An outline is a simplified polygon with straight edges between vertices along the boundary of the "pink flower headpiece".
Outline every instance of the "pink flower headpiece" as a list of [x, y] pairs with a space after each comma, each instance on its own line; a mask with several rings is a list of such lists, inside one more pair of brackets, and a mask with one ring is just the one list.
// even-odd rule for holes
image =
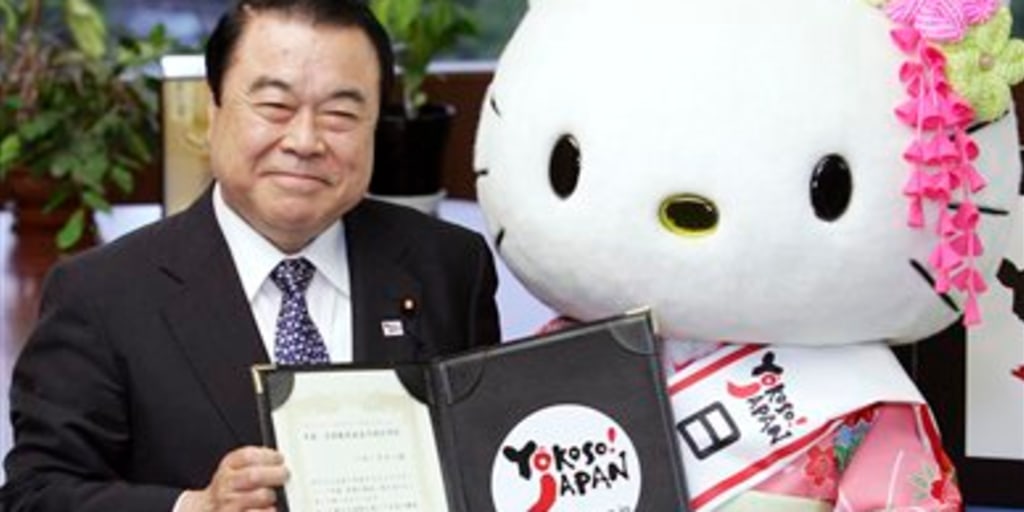
[[886, 13], [895, 23], [914, 28], [927, 40], [939, 42], [952, 42], [961, 40], [970, 26], [982, 23], [990, 19], [999, 7], [998, 0], [892, 0], [885, 8]]
[[[975, 118], [975, 108], [956, 92], [947, 79], [945, 53], [936, 45], [961, 41], [972, 26], [984, 23], [994, 15], [999, 7], [998, 0], [891, 0], [883, 9], [898, 26], [891, 31], [892, 40], [907, 58], [898, 71], [908, 98], [895, 109], [896, 118], [914, 130], [914, 137], [902, 156], [912, 169], [903, 191], [910, 201], [908, 223], [912, 228], [934, 227], [940, 239], [928, 259], [935, 275], [935, 289], [942, 294], [954, 287], [965, 294], [964, 324], [970, 326], [981, 322], [977, 296], [987, 290], [985, 280], [976, 267], [975, 259], [983, 253], [982, 242], [976, 231], [980, 215], [972, 196], [986, 186], [986, 181], [973, 164], [979, 153], [979, 148], [966, 130]], [[925, 202], [937, 205], [937, 219], [926, 219], [924, 210]]]

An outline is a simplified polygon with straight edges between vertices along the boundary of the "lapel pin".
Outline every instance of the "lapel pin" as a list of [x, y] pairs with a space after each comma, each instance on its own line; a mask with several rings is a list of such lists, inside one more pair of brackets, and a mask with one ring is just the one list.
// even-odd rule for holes
[[381, 329], [384, 337], [399, 337], [404, 335], [404, 328], [401, 320], [383, 320], [381, 323]]
[[402, 299], [400, 306], [400, 309], [403, 314], [411, 314], [415, 312], [416, 306], [415, 298], [407, 297]]

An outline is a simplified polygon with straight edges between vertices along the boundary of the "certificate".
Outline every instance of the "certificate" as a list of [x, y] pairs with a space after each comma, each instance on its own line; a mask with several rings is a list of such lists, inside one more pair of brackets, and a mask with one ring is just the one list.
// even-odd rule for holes
[[621, 316], [552, 333], [435, 359], [431, 362], [372, 368], [353, 364], [294, 367], [261, 366], [253, 368], [265, 444], [281, 452], [292, 475], [281, 493], [281, 509], [293, 512], [520, 512], [540, 509], [548, 512], [688, 510], [680, 453], [655, 344], [652, 321], [646, 313]]
[[258, 394], [263, 412], [265, 440], [283, 454], [291, 475], [283, 491], [288, 509], [294, 512], [337, 512], [449, 510], [429, 407], [412, 396], [392, 369], [351, 369], [332, 371], [332, 367], [298, 370], [267, 366], [254, 368]]

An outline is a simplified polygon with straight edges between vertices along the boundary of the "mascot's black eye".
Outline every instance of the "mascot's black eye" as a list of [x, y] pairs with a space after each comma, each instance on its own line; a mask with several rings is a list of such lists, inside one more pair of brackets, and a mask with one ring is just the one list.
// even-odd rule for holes
[[578, 143], [575, 138], [570, 135], [564, 135], [559, 138], [552, 152], [549, 164], [549, 176], [551, 187], [560, 198], [564, 199], [570, 196], [576, 189], [580, 173], [580, 152]]
[[850, 168], [846, 160], [841, 156], [834, 154], [829, 154], [818, 161], [813, 172], [810, 184], [810, 192], [811, 202], [817, 217], [828, 222], [835, 221], [844, 214], [851, 200], [853, 184]]

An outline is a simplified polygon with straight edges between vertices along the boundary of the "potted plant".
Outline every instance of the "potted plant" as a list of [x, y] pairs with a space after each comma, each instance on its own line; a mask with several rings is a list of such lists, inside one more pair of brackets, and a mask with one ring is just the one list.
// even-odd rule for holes
[[396, 60], [399, 69], [400, 99], [386, 103], [377, 131], [375, 165], [370, 191], [374, 195], [392, 198], [427, 211], [432, 211], [443, 192], [441, 182], [441, 163], [455, 109], [450, 105], [429, 102], [423, 88], [429, 65], [438, 53], [452, 47], [460, 38], [477, 32], [476, 22], [470, 11], [451, 0], [370, 0], [371, 7], [394, 40]]
[[158, 145], [157, 92], [158, 80], [142, 73], [142, 67], [155, 61], [171, 44], [160, 26], [142, 39], [123, 38], [111, 45], [103, 16], [89, 0], [0, 0], [0, 176], [15, 204], [15, 230], [19, 232], [50, 228], [54, 230], [56, 244], [62, 251], [72, 247], [88, 233], [93, 210], [109, 211], [111, 192], [129, 193], [134, 187], [134, 173], [151, 166]]

